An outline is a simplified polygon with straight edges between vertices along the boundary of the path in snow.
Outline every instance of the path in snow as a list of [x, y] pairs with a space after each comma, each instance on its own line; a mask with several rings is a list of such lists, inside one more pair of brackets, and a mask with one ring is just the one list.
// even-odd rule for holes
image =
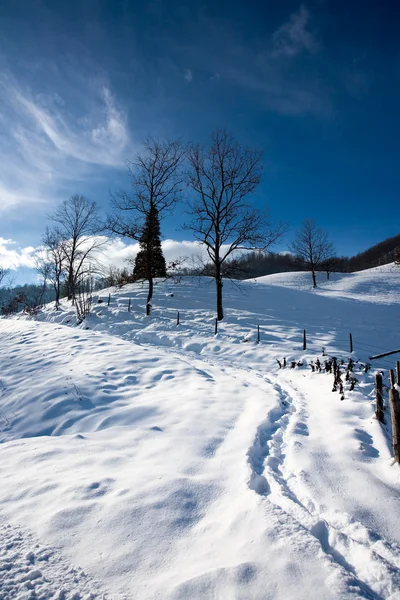
[[[81, 564], [111, 591], [122, 589], [141, 600], [197, 600], [214, 597], [241, 600], [330, 600], [364, 598], [375, 600], [400, 600], [400, 526], [397, 518], [400, 476], [392, 465], [386, 432], [373, 417], [371, 375], [361, 378], [355, 392], [346, 392], [343, 403], [331, 390], [331, 378], [302, 369], [277, 371], [276, 358], [288, 357], [308, 363], [325, 344], [334, 347], [351, 327], [358, 344], [366, 344], [378, 330], [384, 346], [393, 342], [393, 329], [384, 325], [391, 322], [395, 308], [360, 302], [343, 301], [259, 284], [248, 286], [251, 295], [227, 294], [228, 316], [217, 336], [210, 336], [212, 296], [207, 286], [179, 285], [172, 300], [167, 283], [161, 305], [150, 319], [141, 314], [145, 291], [137, 287], [113, 292], [112, 306], [97, 305], [92, 316], [79, 328], [60, 327], [57, 322], [74, 323], [71, 310], [44, 313], [51, 323], [1, 322], [0, 346], [5, 366], [0, 387], [5, 489], [0, 490], [0, 501], [11, 522], [22, 521], [72, 561]], [[299, 332], [304, 325], [313, 333], [309, 351], [301, 352]], [[187, 303], [184, 323], [178, 328], [172, 324], [174, 313], [183, 301]], [[262, 344], [254, 345], [254, 323], [262, 322]], [[134, 297], [132, 314], [127, 313], [127, 297]]]
[[[350, 576], [353, 583], [365, 597], [381, 600], [400, 597], [397, 593], [400, 589], [400, 544], [387, 541], [375, 531], [367, 529], [364, 525], [348, 514], [327, 506], [321, 508], [316, 500], [315, 487], [310, 485], [313, 475], [323, 476], [325, 471], [329, 480], [329, 471], [338, 466], [333, 465], [329, 454], [319, 449], [317, 454], [314, 448], [304, 449], [309, 434], [309, 404], [305, 396], [293, 384], [290, 376], [286, 376], [284, 385], [274, 383], [281, 396], [281, 409], [274, 409], [259, 427], [253, 444], [249, 451], [249, 461], [255, 474], [249, 483], [258, 494], [265, 495], [291, 516], [319, 541], [322, 551], [327, 555]], [[300, 452], [311, 452], [319, 458], [309, 471], [293, 469], [296, 460], [293, 456]], [[386, 510], [396, 510], [398, 495], [390, 495], [390, 489], [385, 489], [383, 496], [373, 499]], [[334, 489], [340, 479], [336, 470], [332, 478], [334, 486], [326, 486], [330, 494], [345, 494], [345, 488]], [[319, 427], [324, 423], [322, 419], [317, 422]], [[366, 439], [367, 433], [361, 439]]]

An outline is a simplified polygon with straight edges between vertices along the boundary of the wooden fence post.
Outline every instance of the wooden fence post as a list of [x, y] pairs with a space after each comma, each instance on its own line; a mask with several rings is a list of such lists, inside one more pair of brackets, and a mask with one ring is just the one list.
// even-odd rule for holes
[[215, 318], [215, 329], [214, 334], [215, 336], [218, 332], [218, 320], [219, 319]]
[[176, 325], [178, 326], [180, 323], [180, 315], [178, 310], [177, 315], [177, 321]]
[[390, 387], [393, 388], [395, 384], [395, 382], [394, 373], [392, 369], [389, 370], [389, 375]]
[[353, 341], [352, 334], [351, 332], [349, 336], [350, 340], [350, 353], [354, 352], [353, 351]]
[[303, 350], [306, 350], [307, 346], [306, 337], [306, 331], [304, 328], [303, 333]]
[[375, 376], [376, 401], [376, 410], [375, 412], [377, 420], [382, 423], [384, 422], [383, 400], [382, 385], [382, 376], [379, 372]]
[[128, 312], [131, 312], [131, 299], [129, 299], [128, 308]]
[[389, 399], [391, 412], [392, 428], [392, 439], [394, 458], [395, 462], [400, 463], [400, 398], [399, 393], [394, 384], [394, 374], [393, 370], [390, 370], [390, 378], [391, 386], [389, 392]]
[[110, 306], [110, 302], [111, 296], [109, 292], [108, 301], [108, 306]]
[[257, 329], [257, 344], [261, 343], [260, 342], [260, 327], [258, 324]]
[[399, 387], [400, 385], [400, 361], [396, 361], [396, 382]]

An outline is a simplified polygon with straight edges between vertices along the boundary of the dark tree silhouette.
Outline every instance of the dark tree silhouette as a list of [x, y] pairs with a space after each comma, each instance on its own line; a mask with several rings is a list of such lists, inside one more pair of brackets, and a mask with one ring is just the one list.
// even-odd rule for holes
[[166, 264], [161, 245], [160, 232], [160, 224], [157, 209], [153, 207], [146, 217], [145, 225], [139, 243], [140, 250], [135, 258], [133, 276], [135, 280], [140, 279], [146, 279], [152, 286], [154, 277], [167, 277]]
[[187, 175], [187, 183], [194, 193], [194, 200], [189, 203], [190, 222], [184, 226], [193, 232], [195, 238], [205, 246], [212, 269], [212, 275], [216, 284], [217, 318], [222, 321], [224, 315], [222, 294], [223, 277], [235, 277], [229, 267], [233, 265], [231, 261], [234, 251], [265, 250], [283, 234], [284, 228], [280, 226], [273, 228], [267, 215], [251, 207], [246, 199], [256, 188], [260, 182], [262, 169], [262, 152], [242, 146], [225, 130], [216, 129], [212, 134], [209, 146], [190, 145], [187, 152], [189, 167]]
[[[148, 224], [149, 231], [153, 228], [154, 219], [160, 220], [166, 212], [172, 209], [181, 196], [183, 179], [181, 171], [181, 166], [184, 156], [184, 150], [178, 141], [161, 141], [156, 139], [148, 138], [143, 142], [143, 151], [137, 154], [136, 159], [127, 166], [132, 189], [130, 193], [121, 191], [111, 196], [112, 214], [108, 216], [107, 229], [117, 235], [124, 236], [139, 242], [142, 251], [146, 252], [147, 272], [147, 278], [149, 285], [148, 295], [146, 305], [146, 314], [150, 315], [153, 290], [153, 281], [154, 273], [160, 269], [160, 265], [154, 265], [153, 260], [159, 260], [152, 250], [152, 237], [144, 233]], [[139, 268], [143, 271], [143, 253], [139, 260]]]

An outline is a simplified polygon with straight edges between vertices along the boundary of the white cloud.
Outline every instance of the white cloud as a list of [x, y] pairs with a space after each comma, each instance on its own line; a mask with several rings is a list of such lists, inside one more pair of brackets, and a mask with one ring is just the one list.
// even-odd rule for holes
[[16, 270], [21, 267], [34, 267], [34, 263], [33, 256], [36, 250], [35, 248], [30, 246], [22, 248], [18, 247], [14, 241], [10, 239], [5, 239], [0, 237], [0, 265], [5, 268]]
[[303, 51], [314, 52], [320, 47], [313, 33], [308, 28], [310, 17], [309, 10], [302, 4], [298, 10], [291, 14], [287, 22], [283, 25], [273, 34], [272, 38], [273, 48], [271, 54], [272, 57], [277, 58], [283, 56], [292, 57]]
[[[130, 243], [120, 238], [111, 238], [103, 237], [102, 239], [105, 243], [98, 255], [99, 262], [106, 267], [111, 265], [122, 268], [127, 266], [127, 260], [135, 257], [139, 249], [139, 244], [135, 242]], [[16, 271], [21, 267], [27, 267], [34, 268], [34, 255], [41, 247], [19, 247], [14, 240], [6, 239], [0, 237], [0, 265], [11, 270]], [[202, 254], [202, 249], [198, 242], [185, 240], [181, 241], [167, 239], [162, 242], [163, 252], [167, 263], [184, 256], [191, 259]]]
[[191, 70], [189, 69], [185, 69], [184, 75], [184, 79], [188, 82], [192, 82], [193, 78], [193, 74]]
[[[114, 266], [121, 269], [128, 266], [128, 259], [134, 259], [139, 249], [139, 244], [136, 242], [131, 242], [118, 238], [108, 238], [104, 236], [97, 237], [98, 241], [104, 242], [103, 246], [97, 252], [95, 258], [105, 271], [110, 266]], [[177, 259], [185, 258], [183, 266], [190, 268], [209, 261], [205, 246], [196, 241], [185, 240], [179, 241], [171, 239], [162, 240], [162, 248], [167, 264]], [[40, 246], [34, 247], [30, 246], [24, 247], [19, 247], [14, 240], [2, 238], [0, 236], [0, 266], [7, 268], [17, 273], [21, 267], [35, 268], [35, 255], [42, 250]], [[222, 251], [227, 250], [228, 246], [223, 245]]]
[[[139, 243], [129, 243], [119, 238], [115, 239], [111, 239], [103, 251], [101, 260], [107, 265], [114, 265], [123, 269], [127, 264], [127, 259], [134, 258], [139, 250]], [[202, 249], [200, 243], [193, 241], [178, 241], [170, 239], [162, 240], [162, 248], [167, 263], [184, 256], [189, 258], [189, 260], [201, 255]]]
[[0, 118], [0, 142], [3, 150], [0, 165], [0, 213], [4, 213], [22, 205], [48, 202], [71, 192], [71, 185], [93, 176], [94, 170], [100, 166], [122, 167], [131, 146], [127, 127], [126, 116], [117, 104], [109, 88], [103, 85], [95, 85], [88, 82], [84, 90], [76, 91], [73, 106], [56, 93], [37, 95], [19, 85], [12, 76], [3, 73], [0, 77], [0, 100], [2, 107]]

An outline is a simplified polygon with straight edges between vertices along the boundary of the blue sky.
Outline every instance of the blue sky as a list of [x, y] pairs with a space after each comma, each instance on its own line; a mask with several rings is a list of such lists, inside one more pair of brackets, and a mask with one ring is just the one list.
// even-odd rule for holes
[[[265, 177], [253, 201], [260, 206], [268, 205], [273, 218], [289, 221], [290, 229], [282, 249], [304, 218], [311, 217], [328, 229], [340, 255], [354, 253], [398, 232], [400, 176], [399, 157], [400, 45], [398, 39], [399, 6], [391, 0], [373, 1], [362, 0], [266, 1], [205, 0], [201, 1], [65, 0], [2, 0], [0, 7], [0, 261], [27, 266], [32, 248], [39, 244], [47, 216], [59, 201], [80, 192], [107, 209], [109, 191], [128, 184], [124, 164], [139, 148], [144, 135], [180, 137], [185, 141], [204, 141], [215, 126], [227, 126], [242, 142], [265, 149]], [[188, 233], [179, 229], [179, 216], [167, 219], [162, 226], [164, 237], [179, 241], [188, 240]]]

